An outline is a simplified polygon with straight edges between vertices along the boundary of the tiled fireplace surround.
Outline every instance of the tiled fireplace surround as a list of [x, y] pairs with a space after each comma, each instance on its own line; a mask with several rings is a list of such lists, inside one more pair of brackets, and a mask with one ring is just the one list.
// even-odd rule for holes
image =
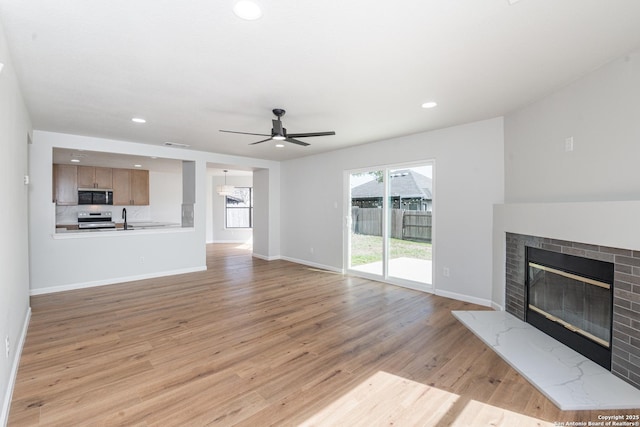
[[525, 313], [525, 276], [526, 272], [525, 261], [525, 246], [535, 247], [557, 252], [610, 262], [614, 264], [613, 325], [612, 348], [612, 373], [640, 389], [640, 251], [603, 246], [506, 232], [506, 242], [505, 310], [524, 321]]

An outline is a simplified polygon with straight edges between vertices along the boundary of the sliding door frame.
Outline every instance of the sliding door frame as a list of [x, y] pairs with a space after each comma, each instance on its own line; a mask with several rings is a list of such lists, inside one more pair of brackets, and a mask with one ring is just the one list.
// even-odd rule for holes
[[[343, 271], [351, 275], [370, 279], [425, 292], [434, 293], [436, 288], [435, 280], [437, 247], [436, 242], [437, 227], [436, 214], [436, 163], [434, 159], [427, 160], [388, 164], [355, 169], [345, 170], [343, 176], [344, 212], [343, 247], [344, 258], [343, 263]], [[432, 230], [431, 234], [432, 254], [431, 258], [432, 264], [432, 271], [431, 284], [413, 281], [389, 276], [389, 190], [389, 174], [390, 170], [414, 167], [430, 165], [432, 169]], [[359, 271], [351, 268], [351, 229], [352, 225], [351, 208], [351, 190], [350, 186], [352, 174], [371, 172], [380, 170], [384, 172], [383, 209], [383, 223], [382, 230], [383, 234], [382, 243], [382, 275]]]

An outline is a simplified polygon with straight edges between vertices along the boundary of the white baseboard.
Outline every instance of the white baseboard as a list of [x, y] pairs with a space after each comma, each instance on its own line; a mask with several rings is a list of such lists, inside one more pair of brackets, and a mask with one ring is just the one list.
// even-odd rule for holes
[[282, 258], [279, 256], [268, 256], [256, 253], [257, 252], [252, 252], [252, 255], [253, 257], [268, 261], [278, 260]]
[[96, 281], [79, 283], [34, 289], [30, 290], [30, 296], [53, 293], [65, 291], [81, 289], [115, 284], [161, 277], [197, 272], [207, 270], [206, 266], [202, 266], [200, 267], [189, 268], [183, 269], [166, 271], [141, 275], [123, 277]]
[[492, 301], [491, 304], [491, 308], [492, 308], [496, 311], [504, 311], [504, 309], [501, 305], [497, 304], [496, 303]]
[[26, 337], [31, 316], [31, 307], [28, 307], [27, 311], [17, 345], [15, 347], [14, 357], [12, 362], [7, 389], [2, 407], [2, 410], [0, 414], [0, 425], [6, 426], [8, 422], [9, 411], [18, 371], [20, 360]]
[[344, 275], [344, 271], [341, 269], [326, 265], [312, 262], [300, 259], [283, 256], [265, 256], [254, 252], [251, 256], [261, 259], [269, 261], [278, 260], [283, 260], [303, 265], [320, 269], [339, 273]]
[[436, 289], [434, 293], [439, 296], [441, 296], [457, 300], [476, 304], [488, 307], [492, 307], [492, 301], [485, 299], [470, 296], [447, 291], [440, 290]]
[[326, 270], [342, 274], [344, 274], [344, 271], [342, 269], [326, 265], [308, 261], [289, 257], [281, 256], [280, 259], [291, 262], [308, 266], [324, 270]]

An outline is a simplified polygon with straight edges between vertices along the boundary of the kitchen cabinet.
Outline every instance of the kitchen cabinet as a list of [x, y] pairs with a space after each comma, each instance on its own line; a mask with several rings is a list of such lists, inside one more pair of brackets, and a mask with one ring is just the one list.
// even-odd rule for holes
[[73, 165], [53, 164], [53, 199], [57, 205], [78, 205], [78, 200], [77, 167]]
[[78, 188], [85, 188], [111, 189], [113, 185], [112, 182], [112, 168], [85, 166], [77, 166], [77, 172]]
[[149, 205], [149, 171], [145, 170], [123, 169], [113, 169], [113, 201], [114, 205]]

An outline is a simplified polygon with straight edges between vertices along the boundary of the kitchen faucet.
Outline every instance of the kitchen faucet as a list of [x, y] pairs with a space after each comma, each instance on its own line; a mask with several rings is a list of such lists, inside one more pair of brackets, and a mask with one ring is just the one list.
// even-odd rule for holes
[[126, 230], [128, 229], [127, 218], [127, 213], [126, 208], [123, 208], [122, 211], [122, 217], [124, 220], [124, 230]]

